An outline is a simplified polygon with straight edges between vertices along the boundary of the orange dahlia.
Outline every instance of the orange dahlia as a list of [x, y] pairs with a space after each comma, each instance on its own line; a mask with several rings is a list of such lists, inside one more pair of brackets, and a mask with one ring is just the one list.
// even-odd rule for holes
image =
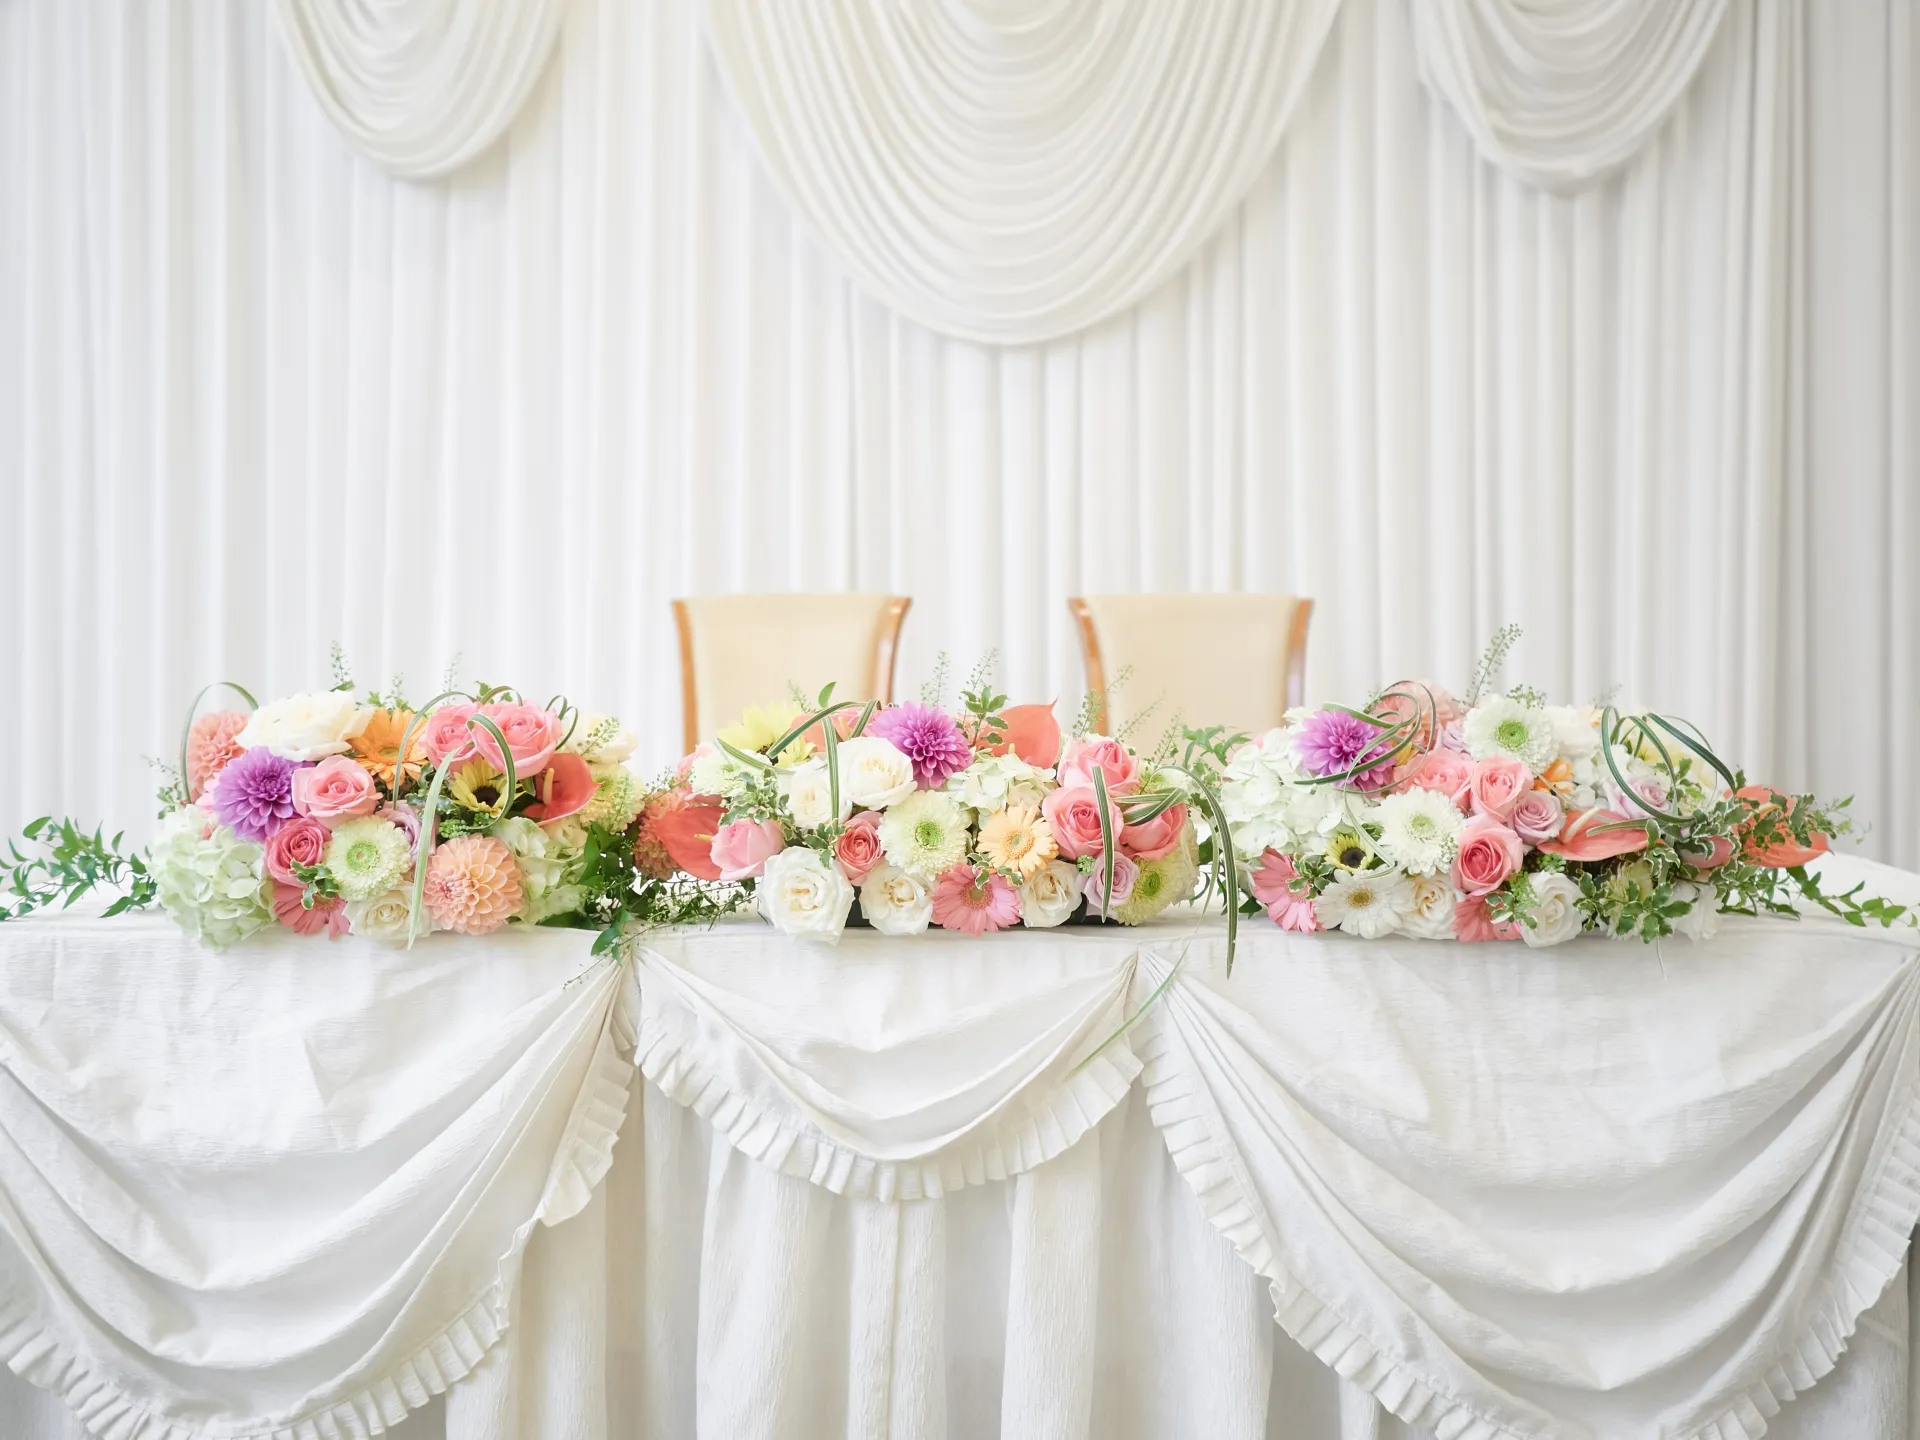
[[[375, 710], [365, 729], [350, 739], [352, 757], [392, 791], [395, 784], [394, 772], [399, 760], [399, 748], [408, 726], [415, 718], [413, 712], [399, 709]], [[405, 779], [409, 781], [417, 778], [426, 754], [422, 728], [416, 730], [409, 746], [405, 767]]]
[[247, 715], [239, 711], [223, 710], [201, 715], [191, 726], [187, 742], [186, 773], [189, 800], [198, 800], [229, 762], [242, 753], [243, 748], [234, 739], [247, 723]]
[[425, 881], [424, 901], [438, 927], [470, 935], [483, 935], [503, 927], [522, 907], [524, 895], [521, 877], [513, 854], [503, 842], [488, 836], [469, 833], [446, 842], [434, 852]]
[[659, 828], [659, 822], [683, 806], [687, 797], [684, 791], [668, 790], [649, 795], [640, 812], [634, 855], [636, 868], [641, 876], [651, 879], [668, 879], [679, 869], [669, 852]]

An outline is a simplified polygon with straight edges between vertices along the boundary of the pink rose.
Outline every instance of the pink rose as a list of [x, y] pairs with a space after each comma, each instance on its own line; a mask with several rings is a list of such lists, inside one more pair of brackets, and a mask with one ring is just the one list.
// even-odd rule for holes
[[1552, 840], [1558, 835], [1563, 823], [1563, 809], [1557, 797], [1550, 792], [1529, 788], [1519, 796], [1513, 805], [1509, 819], [1510, 826], [1526, 844], [1535, 845]]
[[344, 756], [331, 756], [314, 765], [298, 769], [292, 774], [291, 789], [294, 806], [301, 814], [329, 824], [372, 814], [379, 803], [380, 797], [371, 774], [358, 763]]
[[1488, 817], [1479, 816], [1468, 822], [1461, 832], [1451, 878], [1455, 887], [1470, 897], [1483, 897], [1502, 883], [1522, 864], [1525, 848], [1521, 840], [1511, 829]]
[[1108, 791], [1113, 794], [1120, 786], [1131, 786], [1138, 778], [1139, 760], [1120, 741], [1102, 737], [1091, 737], [1070, 743], [1064, 752], [1058, 781], [1062, 787], [1092, 786], [1095, 769], [1105, 772]]
[[881, 817], [878, 811], [866, 810], [854, 815], [835, 845], [835, 856], [846, 878], [855, 885], [862, 884], [885, 856], [877, 833]]
[[[1061, 855], [1069, 860], [1102, 854], [1102, 834], [1100, 812], [1096, 793], [1089, 783], [1055, 789], [1046, 796], [1042, 804], [1043, 815], [1051, 828]], [[1117, 803], [1110, 793], [1107, 808], [1108, 822], [1117, 839], [1122, 827]]]
[[301, 883], [293, 872], [294, 865], [313, 866], [322, 864], [330, 838], [330, 830], [318, 820], [305, 816], [297, 816], [285, 824], [265, 843], [264, 866], [269, 876], [281, 885], [297, 885]]
[[[1113, 891], [1108, 910], [1123, 904], [1130, 898], [1139, 876], [1139, 866], [1130, 858], [1116, 849], [1113, 858]], [[1090, 910], [1097, 915], [1101, 908], [1104, 889], [1104, 866], [1097, 857], [1092, 873], [1088, 876], [1085, 893]]]
[[[516, 778], [529, 778], [545, 770], [565, 736], [565, 726], [557, 713], [514, 702], [481, 705], [477, 712], [492, 720], [504, 736], [515, 766]], [[498, 742], [489, 730], [475, 725], [472, 734], [477, 751], [495, 769], [504, 773], [505, 765]]]
[[1519, 927], [1510, 922], [1496, 924], [1492, 919], [1485, 897], [1474, 896], [1456, 903], [1453, 926], [1457, 941], [1474, 942], [1496, 940], [1508, 941], [1521, 939]]
[[786, 848], [781, 827], [774, 821], [738, 820], [722, 826], [714, 835], [711, 846], [711, 859], [722, 881], [737, 881], [760, 876], [766, 861]]
[[1126, 824], [1117, 839], [1118, 846], [1136, 860], [1149, 861], [1165, 857], [1180, 845], [1187, 816], [1187, 807], [1184, 802], [1173, 805], [1156, 817], [1139, 825]]
[[1456, 806], [1464, 811], [1470, 803], [1471, 762], [1459, 751], [1448, 749], [1438, 749], [1417, 755], [1397, 771], [1396, 789], [1404, 790], [1418, 788], [1446, 795]]
[[466, 723], [479, 710], [473, 703], [444, 706], [434, 711], [427, 720], [422, 733], [422, 743], [432, 764], [436, 766], [464, 761], [476, 752], [473, 737]]
[[1520, 795], [1530, 789], [1533, 776], [1525, 763], [1509, 756], [1492, 756], [1474, 762], [1469, 783], [1469, 795], [1475, 812], [1505, 822], [1510, 818]]

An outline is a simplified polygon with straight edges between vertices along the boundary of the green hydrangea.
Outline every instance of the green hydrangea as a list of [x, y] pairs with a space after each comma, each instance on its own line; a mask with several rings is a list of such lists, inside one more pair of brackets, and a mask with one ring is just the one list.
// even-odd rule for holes
[[584, 859], [583, 852], [567, 847], [560, 838], [524, 817], [514, 817], [494, 825], [489, 832], [512, 852], [521, 871], [524, 899], [520, 917], [531, 923], [579, 909], [585, 896], [578, 882]]
[[593, 800], [580, 812], [580, 818], [588, 824], [597, 823], [614, 832], [625, 831], [637, 816], [645, 800], [641, 785], [631, 771], [618, 766], [604, 768], [594, 767], [599, 783]]
[[269, 886], [263, 870], [263, 846], [243, 840], [194, 806], [168, 816], [149, 852], [148, 862], [162, 907], [185, 931], [213, 947], [226, 947], [245, 939], [272, 922]]

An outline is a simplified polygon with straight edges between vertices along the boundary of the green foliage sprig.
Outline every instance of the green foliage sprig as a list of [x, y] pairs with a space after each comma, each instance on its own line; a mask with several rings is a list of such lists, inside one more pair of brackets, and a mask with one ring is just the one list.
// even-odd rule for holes
[[139, 851], [122, 850], [123, 833], [106, 840], [101, 829], [87, 832], [71, 820], [42, 816], [25, 827], [22, 837], [28, 848], [23, 852], [19, 841], [9, 843], [7, 860], [0, 863], [0, 920], [15, 919], [59, 901], [64, 909], [97, 890], [123, 891], [107, 908], [105, 914], [114, 915], [149, 906], [156, 897], [157, 885]]

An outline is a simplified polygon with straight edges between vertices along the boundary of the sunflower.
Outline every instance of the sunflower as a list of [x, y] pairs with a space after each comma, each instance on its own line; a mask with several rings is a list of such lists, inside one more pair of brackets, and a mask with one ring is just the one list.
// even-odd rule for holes
[[[350, 738], [351, 755], [391, 792], [395, 790], [395, 770], [399, 757], [399, 749], [408, 727], [415, 719], [413, 712], [401, 709], [381, 709], [373, 712], [372, 718], [359, 734]], [[422, 726], [416, 729], [409, 746], [404, 772], [404, 781], [417, 780], [425, 755]]]
[[505, 777], [483, 758], [476, 756], [458, 765], [449, 775], [446, 790], [455, 803], [468, 810], [484, 814], [504, 814], [508, 797], [505, 790]]
[[1325, 843], [1325, 854], [1337, 867], [1350, 871], [1359, 871], [1368, 867], [1373, 851], [1365, 837], [1358, 830], [1343, 827], [1329, 835]]

